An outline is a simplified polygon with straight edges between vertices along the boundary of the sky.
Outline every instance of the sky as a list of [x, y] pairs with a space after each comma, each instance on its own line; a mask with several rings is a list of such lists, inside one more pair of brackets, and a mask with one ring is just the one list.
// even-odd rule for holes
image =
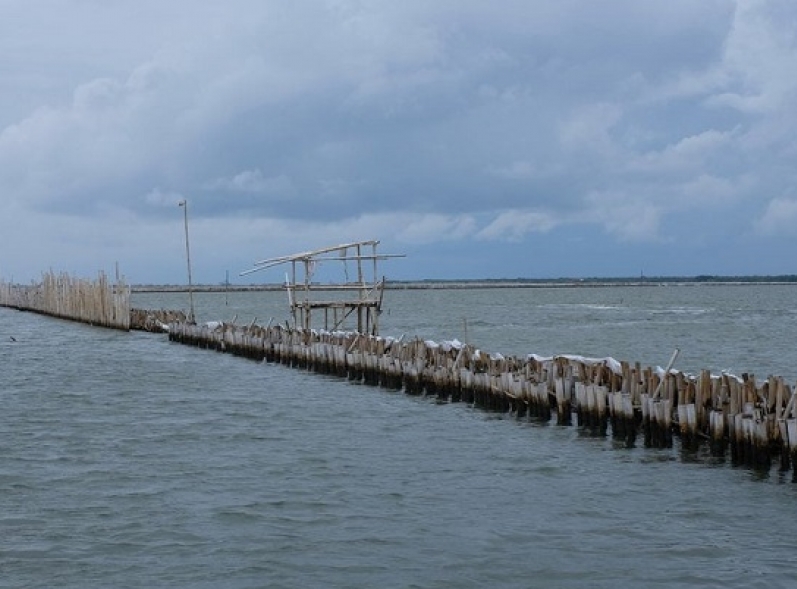
[[405, 255], [385, 261], [378, 271], [389, 279], [544, 278], [797, 274], [797, 4], [792, 0], [605, 0], [434, 0], [232, 0], [197, 2], [193, 0], [0, 0], [0, 279], [26, 284], [50, 270], [86, 277], [119, 271], [130, 284], [181, 284], [187, 281], [185, 198], [194, 283], [280, 283], [284, 267], [240, 276], [259, 260], [360, 240], [380, 240], [379, 253]]

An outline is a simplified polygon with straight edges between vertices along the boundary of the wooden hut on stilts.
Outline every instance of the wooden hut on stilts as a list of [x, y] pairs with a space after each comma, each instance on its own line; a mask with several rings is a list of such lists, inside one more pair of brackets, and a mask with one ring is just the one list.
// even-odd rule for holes
[[[286, 264], [291, 266], [290, 272], [286, 272], [284, 286], [287, 292], [294, 328], [308, 330], [316, 328], [331, 331], [346, 330], [352, 323], [354, 331], [366, 335], [378, 335], [380, 314], [386, 279], [378, 274], [378, 261], [404, 256], [400, 254], [378, 254], [377, 249], [380, 241], [370, 240], [338, 245], [255, 262], [254, 267], [241, 273], [241, 276]], [[322, 283], [313, 280], [318, 266], [326, 263], [340, 263], [343, 270], [343, 280], [338, 282]], [[348, 264], [354, 264], [355, 276], [350, 276]]]

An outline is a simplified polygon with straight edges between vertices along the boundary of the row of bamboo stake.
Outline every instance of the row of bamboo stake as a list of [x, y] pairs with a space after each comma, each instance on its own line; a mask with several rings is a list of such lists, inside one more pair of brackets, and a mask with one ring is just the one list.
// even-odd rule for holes
[[760, 382], [750, 373], [739, 377], [728, 374], [715, 375], [706, 370], [695, 376], [670, 369], [644, 367], [608, 358], [598, 359], [569, 356], [516, 358], [487, 353], [456, 341], [439, 343], [417, 339], [407, 341], [340, 332], [332, 333], [253, 324], [246, 326], [215, 322], [206, 324], [170, 323], [169, 340], [337, 376], [415, 395], [433, 395], [442, 400], [462, 401], [484, 409], [515, 413], [520, 417], [547, 421], [554, 419], [561, 425], [577, 425], [600, 435], [610, 434], [632, 446], [640, 435], [648, 447], [671, 448], [675, 433], [686, 448], [708, 443], [712, 454], [723, 455], [729, 450], [734, 463], [766, 468], [777, 458], [783, 471], [797, 464], [797, 420], [795, 416], [795, 395], [781, 377], [770, 377]]
[[95, 280], [76, 278], [64, 273], [57, 275], [51, 271], [43, 274], [41, 282], [27, 286], [0, 281], [0, 306], [8, 307], [109, 328], [129, 330], [131, 314], [130, 303], [130, 289], [125, 283], [123, 278], [118, 278], [112, 283], [102, 271]]

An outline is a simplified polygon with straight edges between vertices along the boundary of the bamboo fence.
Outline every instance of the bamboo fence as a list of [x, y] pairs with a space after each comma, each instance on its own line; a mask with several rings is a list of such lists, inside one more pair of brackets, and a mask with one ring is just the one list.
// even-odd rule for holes
[[41, 282], [27, 286], [0, 281], [0, 306], [4, 306], [98, 326], [124, 330], [130, 330], [130, 288], [125, 283], [123, 278], [118, 278], [113, 284], [102, 271], [95, 280], [76, 278], [63, 273], [57, 275], [50, 271], [43, 274]]
[[439, 400], [466, 402], [483, 409], [515, 413], [518, 417], [546, 421], [554, 419], [558, 425], [575, 425], [597, 435], [612, 435], [632, 447], [640, 436], [647, 447], [672, 448], [674, 434], [680, 438], [682, 447], [691, 450], [704, 443], [713, 455], [725, 455], [729, 448], [733, 462], [766, 469], [777, 458], [783, 471], [791, 468], [797, 481], [797, 404], [791, 387], [778, 376], [759, 381], [752, 375], [711, 374], [707, 369], [695, 376], [671, 369], [675, 354], [667, 368], [652, 368], [608, 358], [596, 359], [573, 356], [540, 357], [535, 355], [520, 358], [488, 353], [457, 341], [438, 343], [431, 341], [384, 338], [348, 332], [329, 332], [273, 326], [241, 326], [216, 322], [198, 325], [181, 322], [169, 325], [169, 337], [171, 341], [315, 371], [415, 395], [435, 395]]

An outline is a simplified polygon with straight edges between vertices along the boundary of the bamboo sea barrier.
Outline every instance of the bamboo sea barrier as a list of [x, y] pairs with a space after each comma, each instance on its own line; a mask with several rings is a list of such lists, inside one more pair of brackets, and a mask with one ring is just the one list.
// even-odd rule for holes
[[675, 434], [684, 448], [692, 451], [704, 443], [713, 456], [725, 456], [729, 451], [732, 463], [767, 469], [776, 458], [782, 471], [791, 470], [797, 482], [797, 404], [794, 391], [782, 378], [772, 376], [760, 382], [752, 375], [711, 374], [707, 369], [695, 376], [672, 369], [678, 350], [666, 368], [642, 366], [609, 358], [587, 358], [569, 355], [546, 357], [532, 355], [522, 358], [491, 354], [455, 340], [441, 343], [422, 339], [386, 338], [350, 332], [332, 332], [291, 328], [279, 325], [257, 326], [254, 321], [245, 327], [218, 321], [198, 325], [175, 321], [167, 327], [170, 341], [326, 374], [411, 395], [428, 395], [442, 402], [462, 402], [482, 409], [516, 414], [517, 418], [575, 426], [594, 436], [611, 436], [631, 448], [640, 437], [648, 448], [671, 448]]
[[182, 311], [168, 310], [164, 309], [154, 310], [131, 308], [130, 313], [130, 329], [134, 330], [158, 333], [164, 333], [168, 331], [169, 323], [189, 321], [186, 313]]
[[43, 274], [40, 283], [29, 285], [20, 285], [0, 281], [0, 306], [12, 308], [103, 327], [125, 330], [130, 330], [130, 288], [125, 283], [123, 278], [117, 277], [115, 283], [111, 282], [104, 273], [100, 272], [95, 280], [76, 278], [63, 273], [57, 275], [51, 271]]

